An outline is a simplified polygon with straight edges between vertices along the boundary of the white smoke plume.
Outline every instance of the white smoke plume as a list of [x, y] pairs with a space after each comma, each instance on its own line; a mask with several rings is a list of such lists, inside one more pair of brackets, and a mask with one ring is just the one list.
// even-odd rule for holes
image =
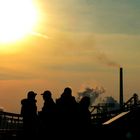
[[[111, 96], [102, 97], [102, 94], [105, 93], [105, 89], [102, 87], [99, 88], [99, 87], [94, 88], [86, 87], [84, 91], [80, 92], [78, 92], [78, 99], [79, 101], [82, 97], [86, 96], [90, 97], [90, 102], [91, 102], [90, 106], [90, 110], [94, 109], [91, 107], [98, 106], [102, 106], [102, 109], [106, 108], [107, 109], [106, 111], [116, 110], [119, 109], [119, 103]], [[95, 111], [97, 114], [96, 110]], [[103, 109], [102, 111], [104, 111]]]
[[78, 99], [79, 101], [82, 97], [86, 96], [90, 97], [91, 106], [94, 102], [95, 104], [96, 99], [102, 94], [106, 91], [105, 90], [103, 87], [98, 88], [100, 87], [90, 88], [91, 87], [86, 87], [84, 91], [80, 92], [78, 92]]
[[118, 104], [117, 100], [115, 100], [112, 96], [108, 96], [104, 98], [102, 102], [102, 103], [110, 105], [109, 106], [109, 110], [107, 111], [116, 110], [120, 108], [119, 102]]

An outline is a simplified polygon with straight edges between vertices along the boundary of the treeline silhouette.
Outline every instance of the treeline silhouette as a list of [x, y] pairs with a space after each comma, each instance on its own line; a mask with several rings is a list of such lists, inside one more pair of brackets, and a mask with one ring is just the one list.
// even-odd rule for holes
[[80, 101], [76, 101], [75, 97], [72, 94], [72, 90], [70, 87], [66, 87], [63, 92], [58, 99], [54, 100], [52, 97], [52, 95], [51, 91], [47, 90], [43, 93], [41, 94], [44, 101], [41, 111], [38, 112], [36, 102], [37, 104], [36, 96], [37, 94], [33, 91], [29, 91], [27, 94], [27, 98], [21, 100], [21, 114], [23, 118], [23, 138], [30, 139], [43, 138], [53, 139], [57, 137], [59, 139], [73, 139], [78, 138], [76, 139], [82, 138], [86, 138], [89, 136], [91, 125], [91, 114], [89, 110], [90, 102], [90, 98], [86, 96], [82, 97]]

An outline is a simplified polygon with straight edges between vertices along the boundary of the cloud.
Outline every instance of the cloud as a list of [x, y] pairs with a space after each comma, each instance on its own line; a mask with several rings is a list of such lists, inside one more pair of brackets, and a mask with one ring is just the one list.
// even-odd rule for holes
[[[105, 70], [98, 65], [105, 65], [113, 67], [118, 67], [123, 64], [118, 63], [123, 61], [128, 53], [130, 57], [132, 52], [135, 54], [131, 60], [135, 58], [135, 56], [137, 60], [139, 56], [139, 42], [140, 36], [136, 35], [109, 34], [93, 34], [85, 32], [81, 33], [62, 32], [58, 33], [58, 32], [52, 36], [51, 35], [51, 39], [47, 39], [47, 40], [35, 38], [31, 43], [21, 44], [17, 44], [20, 45], [15, 47], [19, 49], [18, 52], [3, 54], [0, 52], [1, 56], [0, 57], [1, 67], [0, 74], [2, 79], [12, 79], [16, 78], [18, 79], [41, 78], [49, 76], [53, 73], [53, 74], [58, 73], [59, 77], [63, 77], [66, 73], [72, 76], [74, 72], [76, 76], [79, 75], [83, 76], [83, 73], [86, 73], [87, 77], [93, 75], [98, 72], [101, 76], [101, 71], [103, 72]], [[133, 66], [135, 64], [137, 67], [137, 61], [133, 61]], [[129, 46], [129, 44], [134, 44], [135, 42], [135, 46]], [[118, 57], [118, 59], [114, 59], [114, 55]], [[121, 56], [124, 58], [120, 61]], [[122, 44], [118, 45], [120, 41]], [[127, 64], [131, 62], [130, 60]], [[21, 46], [21, 51], [20, 49]], [[131, 59], [126, 59], [129, 60]]]
[[44, 34], [37, 32], [31, 32], [32, 35], [40, 37], [45, 39], [49, 39], [49, 37], [45, 34]]
[[102, 63], [112, 67], [121, 67], [119, 66], [121, 65], [116, 62], [110, 59], [109, 58], [106, 54], [105, 56], [105, 53], [98, 53], [97, 55], [97, 59]]
[[85, 96], [86, 96], [90, 97], [91, 105], [95, 103], [96, 99], [102, 94], [106, 91], [105, 90], [103, 87], [96, 87], [94, 88], [86, 87], [84, 91], [80, 92], [78, 92], [78, 96], [80, 96], [78, 98], [80, 99]]
[[137, 0], [133, 0], [135, 1], [129, 0], [125, 1], [119, 0], [115, 1], [109, 0], [104, 1], [104, 0], [75, 0], [70, 0], [64, 1], [64, 0], [58, 3], [58, 1], [48, 2], [48, 7], [46, 7], [51, 15], [50, 17], [54, 17], [55, 18], [50, 20], [52, 20], [50, 25], [54, 28], [65, 31], [81, 32], [85, 32], [108, 33], [120, 33], [125, 34], [123, 33], [130, 34], [140, 34], [140, 30], [139, 28], [140, 22], [139, 18], [140, 8], [139, 10], [140, 2]]

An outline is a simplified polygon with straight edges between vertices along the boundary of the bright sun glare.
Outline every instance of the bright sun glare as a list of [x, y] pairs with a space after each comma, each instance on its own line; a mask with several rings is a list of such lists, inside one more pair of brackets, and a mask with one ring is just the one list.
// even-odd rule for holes
[[0, 0], [0, 43], [7, 43], [16, 41], [24, 37], [28, 34], [32, 32], [34, 29], [38, 19], [37, 12], [37, 10], [34, 3], [33, 4], [33, 0]]

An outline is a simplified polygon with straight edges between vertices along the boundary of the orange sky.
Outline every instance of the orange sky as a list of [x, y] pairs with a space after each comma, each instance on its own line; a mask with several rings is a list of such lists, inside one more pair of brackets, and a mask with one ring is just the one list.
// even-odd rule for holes
[[[43, 1], [36, 0], [40, 13], [40, 20], [34, 34], [31, 34], [22, 39], [10, 44], [5, 45], [0, 43], [0, 106], [4, 108], [7, 111], [20, 113], [20, 100], [26, 97], [26, 95], [29, 90], [33, 90], [38, 93], [37, 99], [38, 101], [38, 110], [40, 110], [43, 104], [43, 101], [40, 95], [44, 90], [48, 89], [52, 91], [54, 99], [58, 97], [66, 86], [72, 87], [74, 96], [77, 96], [77, 92], [89, 86], [90, 87], [102, 86], [106, 89], [105, 96], [112, 96], [118, 100], [119, 96], [119, 66], [124, 67], [124, 95], [125, 101], [132, 96], [134, 92], [139, 93], [140, 89], [139, 84], [140, 83], [139, 74], [140, 67], [139, 63], [140, 55], [139, 56], [140, 48], [140, 31], [138, 27], [140, 22], [139, 17], [139, 8], [140, 2], [128, 0], [127, 3], [120, 0], [116, 1], [107, 0], [105, 4], [103, 0], [99, 2], [98, 0], [85, 2], [84, 0], [54, 0]], [[125, 7], [126, 11], [122, 12]]]

